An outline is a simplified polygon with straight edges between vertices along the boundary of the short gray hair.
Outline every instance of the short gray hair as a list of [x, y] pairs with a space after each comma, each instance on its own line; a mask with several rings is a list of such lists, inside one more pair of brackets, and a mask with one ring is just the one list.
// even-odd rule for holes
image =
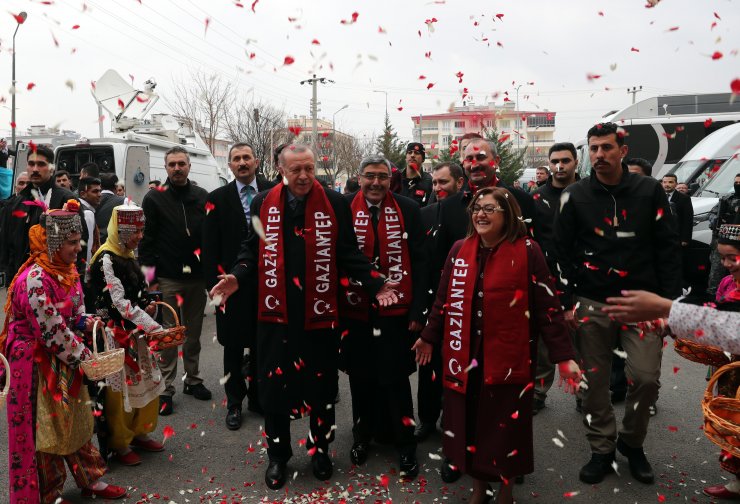
[[362, 160], [359, 167], [359, 172], [360, 174], [364, 173], [365, 168], [370, 165], [385, 165], [388, 169], [389, 175], [391, 174], [392, 170], [389, 160], [379, 153], [375, 155], [371, 155], [364, 158]]
[[287, 144], [280, 152], [278, 156], [278, 161], [280, 166], [285, 166], [285, 156], [287, 152], [294, 153], [301, 153], [310, 152], [316, 162], [317, 156], [315, 151], [311, 145], [302, 143]]
[[168, 156], [172, 154], [185, 154], [185, 155], [189, 165], [190, 163], [190, 159], [189, 152], [183, 147], [179, 146], [175, 146], [166, 151], [164, 158], [165, 162], [166, 165]]

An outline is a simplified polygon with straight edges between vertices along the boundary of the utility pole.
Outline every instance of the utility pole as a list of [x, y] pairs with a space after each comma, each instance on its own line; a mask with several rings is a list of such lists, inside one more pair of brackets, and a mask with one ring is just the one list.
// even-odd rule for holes
[[318, 108], [317, 85], [319, 82], [323, 84], [334, 83], [333, 80], [322, 77], [318, 77], [314, 74], [311, 79], [307, 79], [299, 82], [302, 85], [307, 83], [312, 85], [311, 113], [312, 117], [312, 142], [315, 149], [318, 141], [317, 114], [319, 110]]
[[636, 104], [636, 95], [637, 93], [642, 91], [642, 86], [638, 86], [640, 87], [636, 87], [628, 88], [627, 91], [628, 94], [632, 94], [632, 104]]

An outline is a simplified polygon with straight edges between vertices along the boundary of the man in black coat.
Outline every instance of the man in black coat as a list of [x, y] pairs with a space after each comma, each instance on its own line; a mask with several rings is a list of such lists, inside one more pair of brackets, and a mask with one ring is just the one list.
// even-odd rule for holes
[[350, 454], [353, 463], [360, 466], [366, 462], [370, 440], [375, 433], [388, 427], [400, 456], [400, 474], [408, 478], [414, 478], [418, 473], [413, 423], [413, 400], [408, 376], [417, 369], [410, 349], [424, 324], [429, 276], [426, 251], [418, 204], [411, 199], [390, 193], [391, 166], [389, 161], [381, 156], [371, 156], [362, 160], [359, 169], [360, 191], [346, 197], [351, 204], [352, 218], [360, 249], [380, 274], [398, 283], [399, 303], [389, 308], [374, 306], [359, 286], [353, 285], [352, 278], [343, 291], [341, 300], [343, 333], [341, 355], [344, 369], [349, 376], [352, 397], [353, 431], [354, 442]]
[[95, 214], [95, 220], [99, 230], [101, 243], [105, 242], [107, 238], [107, 228], [112, 215], [113, 208], [124, 204], [124, 197], [116, 194], [116, 185], [119, 179], [115, 173], [103, 173], [100, 175], [101, 185], [101, 200]]
[[414, 142], [408, 144], [406, 152], [406, 169], [397, 173], [399, 184], [394, 190], [399, 194], [412, 199], [418, 203], [420, 207], [424, 207], [431, 202], [432, 188], [432, 176], [423, 170], [423, 163], [425, 159], [425, 149], [422, 143]]
[[252, 288], [256, 279], [258, 287], [257, 366], [260, 402], [265, 412], [265, 432], [268, 442], [269, 463], [264, 479], [270, 489], [282, 488], [287, 478], [287, 462], [292, 455], [290, 436], [290, 420], [310, 415], [310, 430], [306, 446], [311, 455], [313, 474], [322, 481], [331, 478], [333, 467], [328, 454], [329, 444], [334, 435], [335, 412], [333, 405], [338, 389], [338, 354], [340, 334], [338, 328], [339, 270], [362, 283], [363, 288], [383, 306], [399, 301], [392, 289], [398, 284], [384, 283], [358, 248], [348, 203], [340, 193], [325, 190], [315, 179], [315, 154], [308, 145], [289, 145], [280, 154], [279, 168], [286, 182], [256, 196], [250, 207], [251, 215], [259, 216], [261, 225], [243, 242], [236, 266], [209, 292], [212, 298], [223, 303], [240, 288]]
[[41, 206], [37, 204], [29, 205], [25, 202], [41, 203], [49, 209], [59, 209], [70, 199], [75, 199], [74, 195], [69, 191], [55, 185], [52, 175], [53, 151], [45, 145], [39, 145], [34, 149], [28, 150], [27, 161], [27, 171], [30, 183], [15, 197], [8, 204], [3, 213], [2, 231], [3, 235], [0, 241], [0, 269], [5, 273], [8, 284], [16, 274], [19, 268], [29, 257], [29, 245], [28, 232], [31, 226], [38, 224], [43, 210]]
[[681, 246], [686, 247], [690, 244], [693, 228], [693, 209], [690, 197], [676, 190], [677, 183], [678, 183], [676, 174], [665, 174], [662, 179], [662, 185], [669, 203], [675, 221], [677, 225], [677, 229]]
[[[426, 298], [426, 316], [433, 303], [441, 275], [441, 271], [431, 255], [436, 252], [436, 244], [437, 226], [440, 202], [447, 198], [455, 195], [466, 187], [464, 173], [462, 167], [454, 162], [445, 162], [435, 165], [432, 169], [433, 190], [437, 201], [421, 209], [421, 225], [425, 242], [424, 248], [429, 256], [429, 288], [425, 294]], [[436, 378], [442, 375], [442, 363], [441, 352], [439, 348], [435, 348], [430, 364], [419, 367], [418, 378], [417, 401], [419, 422], [415, 431], [415, 437], [418, 442], [422, 442], [436, 431], [436, 425], [441, 412], [442, 402], [442, 381]]]
[[[207, 210], [203, 231], [202, 260], [207, 290], [218, 284], [218, 276], [234, 267], [241, 243], [252, 231], [250, 205], [253, 198], [260, 192], [270, 188], [274, 185], [256, 172], [260, 162], [255, 156], [251, 145], [244, 143], [235, 143], [229, 151], [229, 166], [235, 178], [232, 182], [209, 193], [206, 204]], [[216, 309], [217, 340], [224, 348], [224, 376], [229, 377], [224, 385], [227, 401], [226, 425], [231, 430], [238, 430], [242, 422], [242, 402], [247, 396], [249, 411], [260, 412], [257, 394], [257, 385], [252, 368], [249, 373], [249, 388], [242, 373], [245, 348], [249, 348], [249, 364], [257, 362], [254, 341], [256, 330], [256, 314], [253, 309], [256, 289], [243, 288], [234, 294], [221, 309]]]

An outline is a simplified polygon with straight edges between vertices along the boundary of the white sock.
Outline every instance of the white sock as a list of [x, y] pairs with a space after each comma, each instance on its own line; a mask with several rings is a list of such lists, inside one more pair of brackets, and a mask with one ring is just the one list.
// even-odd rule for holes
[[101, 480], [103, 479], [100, 479], [94, 483], [90, 488], [93, 490], [100, 491], [105, 490], [108, 486], [108, 484], [103, 481]]
[[736, 493], [740, 493], [740, 482], [737, 478], [725, 484], [725, 488], [731, 492]]

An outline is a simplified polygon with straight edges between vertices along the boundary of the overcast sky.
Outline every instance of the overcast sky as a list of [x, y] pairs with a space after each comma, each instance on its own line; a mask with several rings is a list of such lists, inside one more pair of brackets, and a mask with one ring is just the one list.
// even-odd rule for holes
[[[328, 119], [346, 103], [350, 107], [337, 115], [337, 127], [360, 136], [380, 132], [385, 108], [385, 90], [391, 119], [402, 138], [411, 139], [411, 115], [439, 113], [460, 102], [464, 87], [479, 105], [493, 100], [501, 105], [507, 91], [514, 100], [514, 83], [535, 82], [520, 89], [520, 109], [557, 111], [556, 141], [577, 141], [604, 112], [631, 104], [628, 87], [643, 85], [637, 100], [662, 94], [716, 92], [729, 92], [732, 79], [740, 78], [740, 2], [729, 0], [664, 0], [653, 8], [645, 8], [646, 0], [440, 1], [309, 1], [245, 0], [242, 5], [230, 0], [34, 0], [2, 0], [0, 16], [0, 95], [0, 134], [10, 134], [11, 38], [17, 22], [11, 14], [26, 10], [29, 16], [17, 34], [17, 125], [22, 130], [33, 124], [57, 125], [97, 137], [97, 109], [90, 93], [90, 84], [111, 67], [140, 87], [150, 76], [158, 80], [157, 92], [167, 98], [174, 81], [188, 78], [189, 71], [200, 70], [232, 80], [245, 96], [250, 93], [293, 115], [309, 114], [310, 87], [298, 83], [313, 73], [336, 81], [319, 87], [320, 115]], [[167, 112], [163, 99], [154, 111]], [[286, 65], [286, 56], [295, 61]]]

